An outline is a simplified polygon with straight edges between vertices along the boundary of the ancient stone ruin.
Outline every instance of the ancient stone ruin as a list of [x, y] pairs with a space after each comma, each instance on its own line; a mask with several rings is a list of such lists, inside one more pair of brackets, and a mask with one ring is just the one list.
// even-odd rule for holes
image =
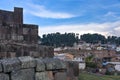
[[21, 8], [16, 8], [15, 6], [14, 11], [10, 11], [0, 10], [0, 80], [78, 80], [79, 71], [78, 66], [79, 65], [74, 62], [66, 62], [56, 59], [53, 58], [54, 54], [53, 55], [54, 50], [52, 47], [44, 46], [38, 44], [38, 25], [24, 24], [23, 23], [23, 9]]
[[19, 57], [13, 58], [1, 59], [0, 62], [0, 80], [78, 80], [78, 72], [79, 70], [75, 67], [77, 66], [76, 63], [62, 61], [58, 59], [48, 58], [43, 59], [41, 58], [35, 58], [28, 56], [24, 56], [26, 57]]
[[23, 56], [30, 56], [28, 55], [35, 57], [53, 57], [53, 48], [51, 47], [42, 46], [38, 44], [38, 25], [28, 24], [23, 24], [23, 10], [24, 9], [20, 8], [15, 7], [13, 12], [11, 11], [0, 10], [0, 58], [16, 57]]
[[7, 40], [8, 41], [24, 42], [27, 43], [37, 43], [38, 39], [37, 40], [38, 36], [38, 25], [24, 24], [23, 23], [23, 9], [21, 8], [16, 8], [15, 6], [14, 11], [15, 12], [9, 11], [0, 10], [0, 40], [3, 41]]

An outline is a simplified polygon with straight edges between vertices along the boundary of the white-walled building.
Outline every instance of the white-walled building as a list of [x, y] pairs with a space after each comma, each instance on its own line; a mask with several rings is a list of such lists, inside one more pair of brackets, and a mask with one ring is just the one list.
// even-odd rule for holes
[[115, 70], [120, 71], [120, 62], [107, 62], [107, 64], [114, 64], [114, 66]]

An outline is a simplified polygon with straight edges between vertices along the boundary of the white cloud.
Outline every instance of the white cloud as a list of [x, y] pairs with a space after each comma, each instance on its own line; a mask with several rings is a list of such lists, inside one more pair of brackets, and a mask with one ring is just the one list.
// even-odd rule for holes
[[39, 29], [39, 35], [42, 36], [44, 34], [53, 33], [58, 32], [63, 33], [67, 32], [67, 33], [71, 32], [78, 33], [81, 35], [81, 34], [90, 33], [98, 33], [106, 36], [111, 35], [120, 36], [120, 21], [115, 21], [117, 22], [111, 22], [99, 23], [95, 23], [81, 24], [64, 25], [52, 26], [41, 26]]
[[116, 17], [116, 14], [118, 13], [112, 12], [111, 11], [104, 15], [104, 16], [108, 17], [113, 16], [111, 17]]
[[113, 29], [116, 31], [120, 31], [120, 26], [117, 27]]
[[35, 16], [46, 18], [51, 18], [60, 19], [64, 18], [62, 19], [66, 18], [70, 18], [75, 17], [75, 15], [63, 12], [57, 12], [46, 9], [45, 6], [33, 4], [28, 4], [29, 8], [27, 10], [29, 13]]
[[100, 19], [106, 21], [108, 21], [113, 20], [111, 21], [116, 21], [120, 20], [120, 17], [118, 12], [108, 11], [110, 12], [108, 12], [102, 16], [98, 17]]

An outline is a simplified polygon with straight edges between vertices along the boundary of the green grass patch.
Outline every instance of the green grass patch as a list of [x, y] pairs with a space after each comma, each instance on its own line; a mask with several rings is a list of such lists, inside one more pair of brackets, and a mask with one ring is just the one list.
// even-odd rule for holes
[[79, 80], [120, 80], [120, 76], [114, 76], [104, 75], [100, 75], [87, 73], [80, 73]]

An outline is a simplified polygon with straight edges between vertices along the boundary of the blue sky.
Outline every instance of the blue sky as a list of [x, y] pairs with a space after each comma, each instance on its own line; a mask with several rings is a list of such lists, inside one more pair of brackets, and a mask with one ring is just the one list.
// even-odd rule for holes
[[52, 33], [57, 32], [65, 33], [66, 32], [70, 32], [79, 33], [80, 35], [86, 33], [98, 33], [102, 34], [106, 36], [111, 35], [120, 36], [120, 0], [1, 0], [0, 3], [0, 9], [8, 10], [13, 11], [14, 7], [22, 7], [24, 10], [24, 23], [32, 24], [36, 24], [39, 25], [39, 35], [42, 36], [42, 34]]

